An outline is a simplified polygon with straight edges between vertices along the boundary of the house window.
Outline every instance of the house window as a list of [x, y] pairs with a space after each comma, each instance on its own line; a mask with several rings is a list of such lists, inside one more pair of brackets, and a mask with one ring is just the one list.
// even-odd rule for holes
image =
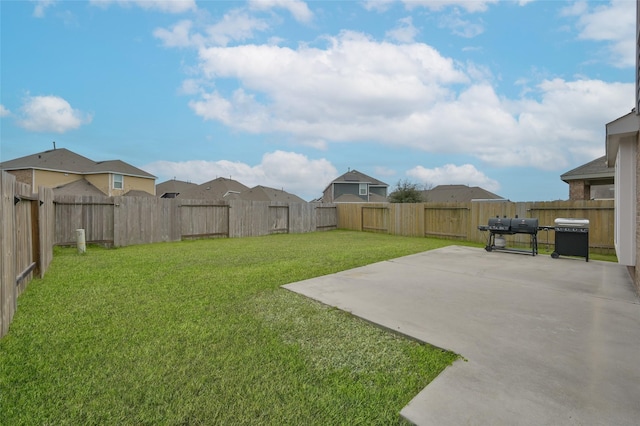
[[123, 175], [115, 174], [113, 176], [113, 189], [123, 189]]
[[368, 184], [364, 183], [360, 183], [359, 186], [359, 195], [368, 195]]

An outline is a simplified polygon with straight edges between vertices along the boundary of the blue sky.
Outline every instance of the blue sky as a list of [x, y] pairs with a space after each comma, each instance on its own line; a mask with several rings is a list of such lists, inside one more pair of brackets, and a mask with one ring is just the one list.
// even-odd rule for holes
[[284, 189], [308, 200], [318, 197], [329, 182], [351, 168], [395, 186], [400, 179], [428, 185], [459, 184], [482, 187], [517, 202], [568, 199], [568, 185], [560, 180], [560, 174], [603, 155], [605, 124], [629, 112], [634, 104], [635, 0], [593, 1], [305, 1], [295, 0], [205, 1], [104, 0], [88, 1], [0, 1], [0, 160], [4, 161], [53, 148], [52, 142], [96, 161], [120, 159], [158, 176], [158, 183], [172, 178], [201, 183], [224, 175], [250, 186], [261, 185]]

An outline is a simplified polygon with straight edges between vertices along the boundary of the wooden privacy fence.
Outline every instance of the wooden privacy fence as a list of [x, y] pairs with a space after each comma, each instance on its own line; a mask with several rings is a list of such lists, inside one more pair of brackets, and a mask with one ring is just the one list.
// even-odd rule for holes
[[[114, 246], [122, 246], [198, 238], [259, 236], [277, 233], [302, 233], [340, 228], [412, 236], [427, 236], [485, 242], [488, 236], [477, 229], [478, 225], [486, 225], [491, 217], [538, 217], [540, 225], [553, 225], [556, 217], [587, 218], [590, 222], [590, 249], [595, 252], [613, 253], [614, 205], [612, 200], [588, 201], [529, 202], [525, 203], [495, 202], [397, 204], [384, 203], [332, 204], [310, 203], [283, 203], [239, 200], [221, 201], [170, 199], [143, 197], [54, 196], [51, 189], [40, 187], [36, 195], [28, 185], [16, 182], [14, 175], [1, 172], [0, 177], [1, 200], [0, 205], [0, 338], [6, 333], [16, 310], [17, 298], [34, 275], [44, 275], [53, 257], [53, 245], [75, 245], [76, 229], [85, 229], [86, 242]], [[529, 245], [528, 235], [507, 236], [508, 245]], [[554, 244], [554, 232], [539, 232], [538, 241], [541, 246]]]
[[300, 233], [337, 228], [337, 214], [335, 204], [285, 203], [237, 200], [223, 201], [176, 199], [165, 199], [148, 197], [56, 196], [54, 201], [55, 207], [55, 244], [62, 245], [75, 244], [75, 229], [84, 228], [86, 242], [114, 246], [122, 246], [200, 238], [257, 236], [278, 233]]
[[53, 193], [51, 189], [45, 188], [40, 188], [37, 194], [33, 194], [30, 185], [16, 182], [15, 177], [3, 171], [0, 175], [0, 189], [1, 193], [0, 212], [1, 229], [0, 236], [0, 337], [5, 335], [16, 311], [18, 297], [24, 290], [34, 275], [43, 276], [47, 269], [53, 257], [53, 234], [54, 224]]
[[[614, 200], [590, 200], [582, 201], [527, 202], [483, 201], [461, 203], [424, 203], [406, 204], [384, 203], [337, 203], [338, 228], [376, 232], [407, 236], [426, 236], [482, 242], [486, 242], [489, 234], [478, 230], [478, 225], [487, 225], [489, 218], [496, 217], [538, 218], [539, 225], [553, 226], [555, 218], [585, 218], [590, 220], [589, 243], [591, 251], [605, 254], [614, 253]], [[538, 235], [538, 243], [541, 248], [553, 247], [555, 235], [553, 231], [540, 231]], [[530, 236], [523, 234], [506, 236], [509, 245], [522, 246], [530, 244]]]

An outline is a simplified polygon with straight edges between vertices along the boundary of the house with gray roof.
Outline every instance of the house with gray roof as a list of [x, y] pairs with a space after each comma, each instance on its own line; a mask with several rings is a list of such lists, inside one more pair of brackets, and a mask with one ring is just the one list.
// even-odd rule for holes
[[214, 179], [181, 192], [177, 196], [177, 198], [190, 199], [197, 199], [216, 200], [231, 199], [250, 188], [235, 180], [228, 178], [220, 177], [215, 179]]
[[422, 197], [425, 202], [469, 202], [473, 200], [488, 200], [503, 199], [505, 198], [477, 186], [472, 187], [465, 185], [439, 185], [431, 189], [422, 191]]
[[54, 187], [53, 191], [55, 195], [71, 195], [94, 196], [102, 196], [106, 195], [90, 182], [86, 179], [82, 178], [83, 179], [76, 180], [70, 183], [65, 184]]
[[178, 180], [174, 178], [156, 185], [156, 195], [161, 198], [176, 198], [179, 194], [195, 188], [199, 185], [189, 182]]
[[296, 195], [287, 192], [281, 189], [276, 189], [259, 185], [244, 191], [237, 195], [238, 199], [257, 201], [265, 201], [293, 203], [306, 203], [306, 201]]
[[387, 198], [388, 184], [367, 175], [356, 170], [350, 170], [335, 179], [327, 186], [323, 192], [322, 202], [386, 202]]
[[614, 199], [614, 182], [615, 168], [611, 165], [607, 164], [606, 156], [603, 156], [569, 171], [561, 175], [561, 179], [565, 182], [569, 184], [569, 200], [575, 200], [604, 199]]
[[[96, 162], [64, 148], [54, 149], [7, 161], [0, 163], [0, 169], [16, 176], [17, 181], [29, 184], [35, 191], [40, 186], [59, 189], [77, 181], [86, 180], [101, 193], [108, 196], [117, 196], [124, 195], [132, 191], [142, 191], [155, 196], [155, 176], [120, 160], [115, 160]], [[76, 186], [67, 187], [65, 191], [69, 193], [73, 188], [86, 189], [86, 185], [81, 183]]]

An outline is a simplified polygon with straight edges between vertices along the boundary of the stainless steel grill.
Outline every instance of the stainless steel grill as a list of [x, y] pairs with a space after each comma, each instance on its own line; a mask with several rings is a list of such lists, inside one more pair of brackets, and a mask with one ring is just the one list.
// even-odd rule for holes
[[555, 221], [555, 247], [554, 251], [550, 256], [555, 259], [561, 255], [570, 256], [584, 257], [587, 262], [589, 257], [589, 219], [579, 219], [557, 218]]

